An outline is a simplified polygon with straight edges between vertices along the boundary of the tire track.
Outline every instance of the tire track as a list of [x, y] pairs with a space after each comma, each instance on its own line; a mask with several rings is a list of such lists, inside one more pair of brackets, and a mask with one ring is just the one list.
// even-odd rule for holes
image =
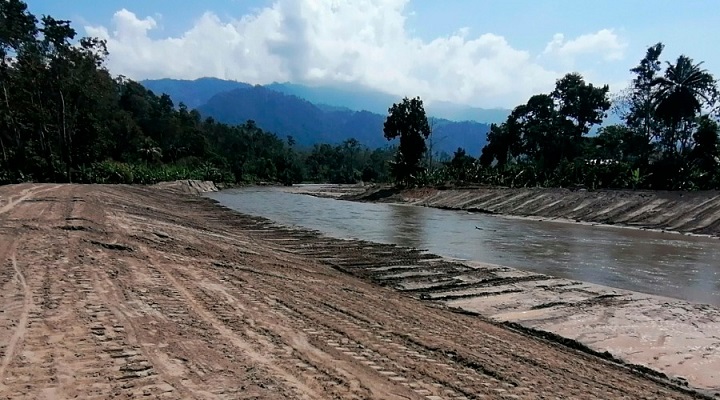
[[0, 207], [0, 214], [4, 214], [12, 210], [19, 204], [30, 199], [39, 194], [57, 189], [61, 185], [56, 185], [52, 186], [32, 186], [28, 188], [23, 190], [16, 196], [9, 196], [6, 204]]
[[151, 263], [175, 291], [185, 300], [185, 304], [192, 312], [217, 331], [222, 339], [226, 340], [242, 353], [248, 357], [255, 363], [259, 364], [276, 376], [282, 379], [291, 387], [303, 398], [314, 399], [322, 397], [320, 393], [316, 392], [299, 380], [293, 375], [289, 373], [280, 366], [268, 361], [266, 357], [258, 351], [241, 336], [235, 333], [229, 328], [211, 311], [201, 305], [196, 298], [197, 293], [194, 293], [184, 285], [174, 275], [157, 263], [152, 261], [152, 257], [146, 252], [144, 254], [150, 258]]
[[[30, 300], [24, 334], [16, 341], [13, 360], [4, 367], [0, 398], [27, 399], [45, 398], [272, 399], [415, 399], [419, 400], [495, 398], [683, 398], [683, 394], [640, 377], [614, 365], [516, 333], [477, 318], [458, 315], [371, 282], [394, 287], [407, 275], [419, 286], [437, 278], [421, 276], [428, 267], [450, 279], [490, 280], [508, 275], [499, 267], [486, 277], [459, 263], [444, 263], [421, 251], [357, 241], [340, 241], [303, 230], [279, 227], [268, 220], [225, 211], [205, 200], [151, 188], [77, 185], [56, 187], [32, 186], [32, 190], [52, 190], [43, 197], [28, 197], [23, 207], [13, 206], [0, 217], [6, 224], [0, 244], [0, 256], [17, 259], [0, 265], [0, 279], [8, 279], [0, 298], [2, 329], [16, 322]], [[20, 190], [0, 188], [0, 196]]]
[[23, 295], [23, 304], [20, 319], [4, 351], [2, 362], [0, 365], [0, 385], [4, 385], [4, 380], [6, 371], [13, 359], [18, 345], [25, 336], [30, 310], [32, 306], [32, 293], [27, 283], [23, 272], [18, 266], [16, 258], [15, 249], [13, 249], [10, 259]]
[[[230, 280], [225, 279], [226, 284], [234, 282], [252, 282], [243, 285], [233, 292], [239, 298], [249, 298], [244, 301], [256, 304], [280, 303], [285, 314], [290, 315], [291, 324], [321, 337], [332, 346], [344, 342], [380, 353], [373, 365], [383, 365], [383, 371], [394, 377], [393, 364], [412, 370], [425, 371], [432, 380], [415, 382], [416, 387], [431, 387], [427, 391], [435, 395], [433, 385], [440, 385], [455, 396], [474, 396], [478, 394], [497, 395], [494, 391], [488, 392], [486, 386], [494, 381], [495, 390], [501, 390], [526, 396], [552, 386], [555, 378], [567, 380], [567, 376], [574, 376], [573, 365], [580, 370], [588, 367], [582, 362], [573, 362], [581, 355], [568, 351], [566, 358], [557, 361], [545, 359], [535, 360], [533, 352], [543, 353], [546, 345], [536, 346], [531, 350], [519, 348], [512, 342], [479, 329], [461, 339], [448, 333], [461, 333], [468, 328], [453, 322], [456, 317], [430, 320], [421, 317], [431, 317], [415, 308], [419, 315], [409, 321], [405, 320], [409, 313], [401, 307], [390, 313], [386, 305], [374, 304], [375, 296], [365, 297], [362, 303], [354, 303], [347, 294], [341, 295], [330, 286], [322, 292], [322, 297], [316, 297], [313, 291], [273, 279], [267, 275], [246, 275], [243, 270], [223, 269], [222, 273], [239, 278]], [[579, 398], [583, 397], [582, 387], [600, 384], [615, 397], [621, 397], [627, 393], [621, 390], [622, 384], [606, 384], [600, 374], [580, 374], [567, 389], [574, 387]], [[507, 368], [517, 363], [532, 371], [519, 375], [515, 372], [505, 376], [511, 370]], [[271, 311], [267, 306], [255, 312], [267, 313]], [[340, 305], [357, 310], [352, 312], [342, 310]], [[334, 334], [342, 335], [338, 338], [325, 339]], [[348, 346], [342, 346], [341, 351], [348, 351]], [[461, 347], [455, 344], [465, 341], [465, 345]], [[527, 377], [533, 377], [543, 378], [535, 381]], [[428, 328], [442, 326], [443, 330]], [[283, 298], [293, 300], [284, 303]], [[407, 380], [406, 375], [397, 378]], [[334, 333], [324, 334], [328, 329]], [[498, 331], [502, 328], [492, 327]]]

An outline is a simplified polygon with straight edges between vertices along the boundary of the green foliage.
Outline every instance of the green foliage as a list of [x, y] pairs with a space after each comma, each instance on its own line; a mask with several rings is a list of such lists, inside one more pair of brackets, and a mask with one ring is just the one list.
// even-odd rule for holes
[[181, 179], [198, 179], [222, 182], [278, 182], [290, 184], [304, 181], [341, 183], [394, 181], [400, 185], [477, 183], [517, 187], [548, 186], [599, 188], [637, 188], [687, 190], [720, 188], [720, 138], [718, 134], [718, 84], [712, 75], [684, 54], [671, 63], [661, 63], [662, 43], [650, 47], [638, 65], [631, 70], [635, 79], [615, 104], [625, 124], [604, 127], [593, 137], [588, 132], [602, 120], [610, 106], [608, 87], [586, 83], [581, 74], [571, 73], [558, 80], [552, 93], [535, 95], [514, 109], [505, 122], [491, 127], [486, 145], [477, 161], [461, 148], [442, 162], [429, 158], [429, 169], [422, 164], [431, 130], [420, 98], [404, 99], [390, 108], [382, 131], [388, 140], [399, 138], [399, 146], [371, 151], [352, 138], [340, 144], [321, 144], [309, 149], [298, 148], [295, 138], [281, 139], [250, 121], [234, 126], [219, 123], [182, 104], [174, 104], [169, 95], [157, 95], [125, 77], [113, 78], [103, 64], [108, 53], [104, 42], [95, 38], [78, 38], [70, 23], [47, 16], [37, 19], [20, 0], [0, 0], [0, 184], [33, 181], [142, 184]]
[[422, 101], [419, 97], [411, 99], [406, 97], [399, 103], [393, 104], [388, 111], [388, 116], [384, 124], [384, 136], [389, 140], [400, 137], [400, 144], [395, 157], [391, 163], [391, 173], [396, 182], [406, 185], [413, 185], [422, 169], [420, 163], [427, 149], [426, 140], [431, 132]]
[[252, 120], [235, 127], [218, 123], [211, 118], [203, 119], [197, 110], [190, 110], [182, 103], [176, 106], [168, 95], [156, 95], [139, 84], [123, 77], [113, 78], [103, 65], [107, 54], [104, 42], [93, 38], [77, 38], [69, 22], [44, 16], [40, 21], [28, 12], [26, 4], [18, 0], [0, 1], [0, 184], [28, 181], [58, 181], [149, 184], [176, 179], [199, 179], [220, 182], [279, 182], [290, 184], [308, 180], [350, 183], [362, 180], [388, 180], [389, 150], [372, 151], [351, 139], [341, 145], [322, 147], [323, 154], [296, 149], [295, 139], [281, 140], [275, 134], [263, 131]]
[[89, 176], [84, 177], [86, 181], [91, 182], [115, 184], [130, 184], [134, 183], [134, 175], [132, 166], [126, 164], [113, 161], [104, 161], [99, 163], [94, 164], [92, 168], [86, 172]]
[[597, 87], [586, 83], [578, 73], [569, 74], [557, 81], [555, 90], [549, 95], [535, 95], [525, 104], [515, 108], [505, 123], [491, 127], [487, 146], [483, 149], [479, 162], [481, 170], [476, 176], [477, 182], [507, 186], [547, 186], [601, 188], [639, 188], [685, 190], [718, 188], [720, 156], [717, 115], [701, 115], [704, 110], [717, 110], [718, 91], [715, 79], [687, 56], [682, 56], [674, 63], [668, 63], [663, 72], [660, 57], [664, 46], [660, 43], [649, 48], [639, 65], [631, 70], [635, 75], [631, 87], [620, 96], [616, 107], [626, 124], [602, 127], [596, 136], [586, 137], [592, 126], [601, 122], [610, 105], [607, 86]]
[[716, 82], [712, 75], [707, 71], [701, 68], [702, 63], [694, 64], [693, 60], [681, 54], [673, 65], [668, 61], [664, 76], [656, 79], [652, 83], [655, 89], [654, 95], [655, 105], [655, 116], [663, 122], [669, 125], [677, 124], [685, 119], [691, 119], [697, 116], [703, 105], [712, 103], [716, 100], [718, 93]]
[[473, 170], [475, 166], [475, 159], [467, 154], [464, 149], [458, 147], [451, 161], [447, 165], [450, 178], [451, 177], [457, 182], [463, 182], [471, 180], [473, 176]]

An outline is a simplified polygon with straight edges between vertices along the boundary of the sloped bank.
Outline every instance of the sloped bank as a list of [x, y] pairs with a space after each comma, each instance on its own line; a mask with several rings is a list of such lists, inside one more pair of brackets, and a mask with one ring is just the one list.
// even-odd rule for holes
[[551, 220], [560, 220], [626, 226], [714, 236], [720, 236], [720, 191], [687, 192], [603, 190], [595, 191], [559, 189], [522, 188], [518, 189], [502, 188], [445, 189], [423, 188], [403, 191], [385, 188], [372, 188], [360, 194], [351, 194], [343, 198], [350, 200], [386, 202], [399, 202], [430, 207]]
[[189, 180], [176, 180], [178, 181], [162, 182], [153, 186], [167, 190], [172, 190], [187, 194], [199, 194], [211, 192], [216, 192], [220, 189], [211, 181]]
[[[397, 290], [411, 297], [445, 306], [456, 313], [480, 316], [522, 332], [625, 365], [635, 371], [696, 389], [719, 398], [720, 340], [716, 334], [720, 329], [720, 311], [717, 307], [634, 292], [495, 265], [443, 258], [415, 249], [354, 240], [339, 240], [319, 235], [312, 237], [306, 230], [295, 228], [286, 236], [277, 231], [272, 234], [285, 251], [318, 259], [338, 270]], [[358, 186], [299, 185], [281, 190], [323, 197], [334, 197], [342, 191], [346, 197], [363, 189]], [[378, 201], [402, 201], [397, 190], [375, 191]]]

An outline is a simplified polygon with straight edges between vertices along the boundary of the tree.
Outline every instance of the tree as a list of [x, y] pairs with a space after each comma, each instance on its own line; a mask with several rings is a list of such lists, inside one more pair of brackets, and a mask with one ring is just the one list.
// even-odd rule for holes
[[[21, 140], [19, 126], [19, 111], [12, 106], [18, 101], [13, 95], [15, 72], [13, 65], [13, 59], [21, 49], [33, 43], [37, 30], [35, 17], [27, 11], [27, 6], [24, 2], [17, 0], [2, 0], [0, 4], [0, 151], [2, 155], [2, 164], [8, 164], [13, 156], [9, 148], [14, 147], [17, 151]], [[14, 142], [14, 146], [10, 145]]]
[[561, 158], [574, 159], [579, 155], [580, 150], [581, 138], [589, 132], [592, 126], [601, 123], [606, 116], [605, 112], [609, 109], [611, 104], [608, 97], [609, 86], [596, 87], [586, 83], [581, 75], [577, 73], [569, 73], [556, 82], [556, 87], [551, 95], [556, 103], [556, 109], [560, 119], [560, 133], [563, 139], [560, 144]]
[[637, 168], [643, 166], [640, 155], [649, 153], [651, 147], [648, 141], [641, 135], [637, 135], [635, 131], [629, 127], [624, 125], [611, 125], [606, 127], [600, 128], [598, 134], [590, 143], [593, 148], [588, 151], [590, 157], [594, 159], [609, 160], [616, 162], [625, 162]]
[[467, 155], [465, 150], [462, 148], [458, 148], [454, 153], [452, 160], [449, 163], [449, 167], [451, 171], [452, 175], [456, 181], [461, 182], [467, 181], [471, 176], [471, 172], [475, 159], [471, 156]]
[[662, 129], [659, 133], [660, 144], [665, 158], [670, 159], [673, 164], [683, 164], [692, 146], [692, 132], [697, 126], [696, 118], [701, 112], [703, 107], [713, 105], [717, 98], [718, 90], [714, 77], [707, 71], [701, 68], [702, 63], [695, 64], [692, 59], [681, 54], [673, 65], [668, 62], [664, 75], [653, 81], [654, 94], [653, 98], [655, 115], [662, 124]]
[[[554, 101], [550, 95], [542, 94], [532, 96], [525, 105], [517, 107], [511, 114], [512, 119], [508, 123], [511, 136], [521, 138], [522, 148], [522, 153], [537, 164], [543, 171], [552, 171], [557, 166], [564, 156], [563, 148], [569, 144], [560, 137], [562, 125], [560, 117], [555, 108]], [[512, 133], [516, 128], [519, 133]]]
[[630, 87], [626, 101], [628, 104], [628, 111], [622, 116], [627, 126], [634, 130], [639, 134], [642, 135], [649, 141], [656, 127], [654, 120], [654, 83], [657, 79], [657, 75], [661, 70], [661, 63], [659, 59], [664, 49], [664, 44], [658, 43], [647, 49], [645, 56], [638, 65], [630, 70], [635, 76]]
[[684, 120], [694, 118], [701, 110], [702, 106], [713, 104], [717, 99], [718, 91], [715, 79], [707, 70], [701, 68], [703, 62], [694, 64], [692, 59], [681, 54], [673, 65], [668, 62], [664, 76], [654, 80], [653, 85], [656, 91], [654, 95], [655, 105], [655, 113], [661, 120], [669, 125], [674, 125]]
[[551, 95], [557, 103], [557, 110], [559, 114], [572, 124], [569, 128], [572, 136], [576, 139], [588, 133], [593, 125], [601, 123], [605, 117], [605, 113], [611, 106], [608, 95], [609, 91], [609, 86], [596, 87], [592, 84], [586, 83], [581, 75], [577, 73], [571, 73], [566, 75], [561, 79], [557, 81], [555, 89]]
[[660, 129], [660, 125], [655, 115], [654, 96], [654, 83], [662, 69], [662, 64], [659, 59], [664, 49], [664, 44], [657, 43], [647, 48], [645, 55], [638, 65], [629, 70], [635, 75], [630, 86], [615, 98], [613, 106], [614, 110], [622, 119], [627, 130], [622, 132], [626, 143], [632, 142], [636, 146], [628, 146], [623, 154], [626, 159], [631, 159], [635, 168], [648, 168], [653, 148], [652, 142], [656, 139]]
[[519, 124], [516, 118], [517, 114], [513, 113], [508, 118], [506, 122], [499, 125], [495, 124], [491, 124], [490, 129], [487, 135], [487, 144], [482, 150], [480, 158], [480, 164], [485, 167], [490, 167], [494, 161], [498, 168], [503, 168], [511, 159], [519, 156], [522, 151], [522, 132]]
[[720, 162], [720, 137], [718, 136], [719, 130], [718, 124], [707, 116], [703, 116], [700, 120], [698, 128], [693, 136], [695, 145], [690, 155], [690, 161], [700, 172], [703, 176], [701, 186], [705, 186], [718, 176], [718, 166]]
[[388, 115], [384, 124], [384, 137], [390, 141], [399, 137], [400, 143], [395, 159], [391, 167], [396, 183], [411, 185], [417, 177], [421, 168], [420, 162], [427, 149], [425, 141], [431, 132], [422, 101], [419, 97], [411, 99], [405, 98], [399, 103], [394, 104], [388, 111]]

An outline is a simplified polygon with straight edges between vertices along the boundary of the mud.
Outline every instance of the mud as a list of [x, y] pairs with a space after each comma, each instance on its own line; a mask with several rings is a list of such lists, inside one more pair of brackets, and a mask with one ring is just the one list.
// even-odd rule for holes
[[[402, 191], [388, 188], [371, 187], [360, 192], [360, 188], [346, 187], [344, 196], [336, 193], [342, 190], [336, 188], [334, 197], [340, 197], [351, 200], [397, 202], [432, 207], [539, 219], [594, 223], [715, 236], [720, 236], [720, 191], [680, 192], [605, 190], [594, 191], [559, 189], [520, 189], [498, 188], [450, 189], [443, 190], [428, 188], [406, 190]], [[315, 195], [324, 195], [323, 191], [315, 191]], [[309, 195], [313, 190], [305, 190]]]
[[[701, 396], [664, 378], [538, 335], [448, 310], [450, 283], [463, 283], [462, 291], [498, 291], [501, 285], [548, 284], [542, 277], [518, 277], [511, 270], [488, 266], [481, 268], [446, 260], [415, 250], [393, 246], [326, 238], [314, 232], [279, 227], [264, 219], [241, 215], [219, 207], [208, 200], [158, 188], [117, 186], [17, 185], [0, 189], [0, 399], [122, 398], [213, 399], [337, 399], [616, 398], [677, 399]], [[606, 314], [627, 299], [608, 297], [582, 303], [584, 308], [610, 301]]]

